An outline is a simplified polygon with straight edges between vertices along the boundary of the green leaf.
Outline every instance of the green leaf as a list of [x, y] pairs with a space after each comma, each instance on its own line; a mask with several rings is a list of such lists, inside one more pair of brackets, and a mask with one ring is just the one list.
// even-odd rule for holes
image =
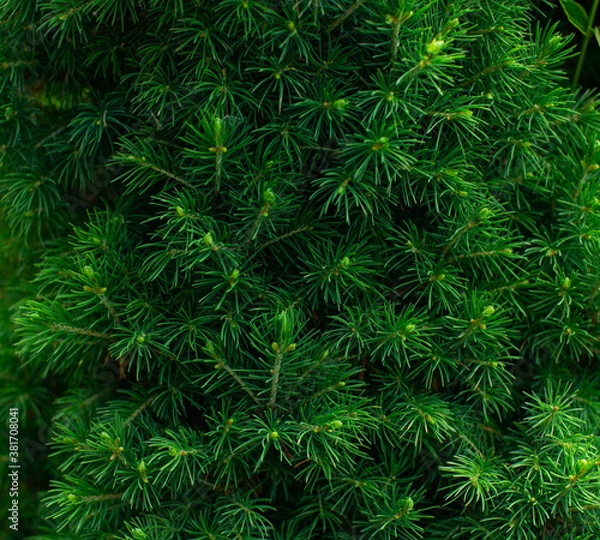
[[598, 42], [599, 46], [600, 44], [600, 27], [595, 27], [593, 30], [596, 38]]
[[560, 0], [560, 3], [570, 22], [585, 35], [587, 34], [588, 15], [584, 7], [580, 4], [572, 0]]

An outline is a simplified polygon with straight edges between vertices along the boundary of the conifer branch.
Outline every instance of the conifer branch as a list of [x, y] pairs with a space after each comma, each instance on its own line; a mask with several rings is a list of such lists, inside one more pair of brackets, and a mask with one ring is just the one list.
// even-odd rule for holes
[[[17, 250], [15, 270], [36, 260], [30, 300], [19, 303], [14, 321], [18, 358], [0, 331], [0, 353], [9, 386], [0, 391], [0, 401], [19, 410], [23, 440], [37, 440], [33, 422], [54, 423], [49, 442], [60, 466], [54, 470], [37, 459], [24, 483], [40, 469], [55, 476], [38, 516], [22, 534], [54, 537], [183, 538], [411, 538], [599, 538], [595, 493], [600, 492], [599, 460], [600, 380], [592, 368], [599, 357], [600, 223], [600, 117], [596, 94], [574, 95], [564, 85], [561, 67], [570, 54], [568, 39], [530, 17], [533, 0], [349, 1], [214, 0], [209, 2], [109, 0], [4, 1], [0, 3], [0, 205], [2, 254]], [[12, 295], [0, 267], [0, 308]]]
[[311, 226], [302, 226], [289, 232], [274, 238], [256, 247], [255, 252], [257, 252], [274, 243], [276, 243], [286, 239], [290, 237], [303, 232], [310, 231], [315, 228]]
[[268, 405], [271, 409], [275, 409], [276, 405], [276, 401], [281, 367], [282, 359], [283, 355], [282, 352], [278, 351], [275, 356], [274, 365], [272, 371], [272, 375], [270, 397]]
[[456, 85], [459, 88], [463, 88], [472, 84], [482, 78], [494, 73], [494, 72], [502, 70], [507, 67], [511, 65], [511, 62], [507, 60], [503, 61], [488, 67], [478, 73]]
[[84, 496], [77, 499], [82, 502], [92, 502], [105, 501], [117, 499], [121, 499], [125, 493], [115, 493], [113, 494], [109, 494], [94, 496]]
[[356, 0], [354, 4], [353, 4], [341, 15], [332, 23], [330, 25], [327, 30], [327, 33], [329, 33], [342, 23], [345, 20], [367, 0]]
[[137, 408], [126, 420], [123, 424], [124, 427], [128, 427], [135, 419], [140, 414], [149, 406], [150, 406], [155, 399], [155, 397], [150, 397]]
[[51, 324], [50, 329], [54, 332], [59, 331], [63, 332], [87, 336], [107, 340], [111, 340], [112, 336], [108, 334], [87, 329], [75, 327], [63, 324]]
[[218, 361], [215, 365], [215, 368], [221, 368], [225, 370], [238, 384], [250, 397], [256, 404], [260, 406], [262, 405], [260, 401], [255, 394], [245, 383], [233, 369], [220, 357]]

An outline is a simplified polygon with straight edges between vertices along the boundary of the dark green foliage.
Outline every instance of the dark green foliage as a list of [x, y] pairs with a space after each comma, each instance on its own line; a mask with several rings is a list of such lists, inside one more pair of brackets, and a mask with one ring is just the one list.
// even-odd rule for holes
[[600, 535], [600, 442], [600, 380], [597, 375], [600, 272], [600, 122], [593, 93], [573, 97], [559, 67], [570, 54], [567, 38], [531, 22], [527, 2], [432, 1], [366, 2], [224, 0], [219, 2], [109, 0], [36, 2], [8, 1], [1, 3], [4, 107], [2, 173], [3, 202], [13, 231], [30, 239], [59, 237], [39, 267], [37, 296], [23, 303], [16, 318], [20, 353], [34, 369], [64, 378], [72, 387], [57, 403], [52, 444], [57, 474], [42, 508], [48, 524], [40, 538], [197, 539], [219, 538], [582, 539]]
[[[14, 325], [11, 321], [11, 314], [24, 296], [35, 294], [35, 288], [28, 284], [31, 278], [32, 261], [20, 255], [21, 248], [19, 240], [11, 236], [9, 228], [0, 220], [0, 412], [3, 428], [0, 434], [0, 460], [2, 464], [0, 482], [0, 519], [4, 525], [0, 531], [0, 539], [24, 537], [36, 531], [39, 524], [39, 502], [48, 486], [50, 473], [46, 458], [48, 453], [46, 446], [50, 433], [52, 395], [58, 391], [56, 381], [51, 377], [43, 381], [35, 370], [24, 366], [24, 361], [15, 354]], [[14, 444], [14, 431], [8, 429], [14, 425], [14, 419], [17, 424], [19, 447], [19, 462], [22, 468], [19, 472], [19, 509], [20, 525], [18, 533], [10, 529], [13, 483], [8, 473], [14, 471], [8, 469], [10, 446]], [[19, 412], [16, 416], [10, 412], [16, 408]]]

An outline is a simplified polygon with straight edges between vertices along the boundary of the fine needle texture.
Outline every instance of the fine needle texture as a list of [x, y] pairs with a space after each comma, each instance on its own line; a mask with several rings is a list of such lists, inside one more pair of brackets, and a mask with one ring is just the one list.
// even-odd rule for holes
[[554, 27], [534, 21], [528, 0], [90, 0], [0, 1], [1, 193], [3, 218], [25, 249], [42, 253], [32, 293], [15, 314], [18, 354], [33, 377], [23, 403], [54, 380], [49, 469], [53, 479], [40, 504], [38, 539], [53, 540], [310, 540], [349, 539], [588, 540], [600, 537], [600, 380], [598, 359], [600, 268], [600, 123], [596, 94], [573, 94], [560, 66], [574, 51]]

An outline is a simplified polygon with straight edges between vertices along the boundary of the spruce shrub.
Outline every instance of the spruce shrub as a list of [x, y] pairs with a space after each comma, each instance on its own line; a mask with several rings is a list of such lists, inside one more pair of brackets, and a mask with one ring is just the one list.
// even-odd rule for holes
[[559, 66], [569, 56], [568, 39], [532, 21], [530, 1], [234, 0], [195, 2], [188, 0], [1, 1], [2, 201], [13, 234], [47, 246], [36, 280], [38, 295], [23, 303], [16, 318], [20, 354], [34, 370], [62, 378], [70, 388], [56, 403], [51, 446], [55, 476], [41, 510], [47, 522], [38, 538], [148, 540], [187, 539], [591, 539], [600, 536], [600, 380], [597, 372], [600, 275], [600, 123], [593, 94], [573, 96]]

